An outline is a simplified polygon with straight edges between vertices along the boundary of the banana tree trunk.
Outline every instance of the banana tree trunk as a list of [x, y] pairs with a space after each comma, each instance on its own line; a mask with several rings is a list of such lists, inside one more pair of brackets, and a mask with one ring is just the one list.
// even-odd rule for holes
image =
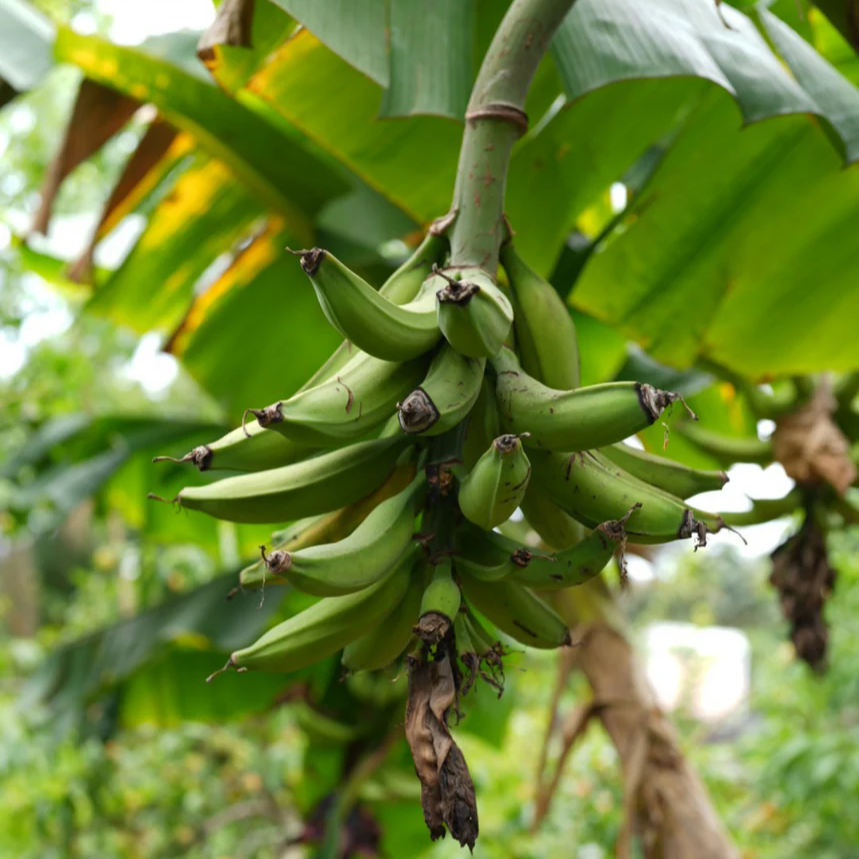
[[568, 668], [576, 667], [583, 672], [593, 691], [593, 701], [575, 714], [565, 740], [569, 748], [593, 717], [600, 721], [618, 752], [624, 781], [625, 819], [617, 847], [618, 857], [630, 857], [632, 836], [639, 838], [646, 859], [738, 859], [739, 855], [717, 817], [703, 784], [683, 755], [673, 726], [656, 703], [656, 698], [618, 618], [618, 612], [605, 582], [599, 577], [587, 585], [562, 593], [555, 604], [572, 628], [573, 641], [581, 643], [567, 654]]

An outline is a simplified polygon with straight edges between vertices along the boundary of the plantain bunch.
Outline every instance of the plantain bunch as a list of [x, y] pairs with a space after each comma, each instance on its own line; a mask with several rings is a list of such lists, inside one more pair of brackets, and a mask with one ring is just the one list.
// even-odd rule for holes
[[[692, 537], [701, 545], [724, 524], [719, 517], [691, 507], [683, 499], [724, 485], [724, 473], [696, 471], [626, 446], [623, 440], [654, 423], [680, 396], [642, 383], [618, 382], [579, 388], [579, 357], [573, 320], [556, 290], [521, 261], [511, 240], [500, 250], [506, 283], [499, 285], [498, 272], [450, 265], [445, 237], [431, 234], [378, 291], [323, 249], [296, 252], [328, 320], [346, 339], [325, 364], [294, 396], [246, 412], [244, 424], [219, 440], [194, 449], [179, 461], [236, 474], [206, 485], [184, 488], [175, 500], [180, 506], [237, 523], [290, 524], [240, 577], [243, 588], [288, 584], [320, 599], [231, 656], [227, 669], [292, 672], [339, 652], [349, 672], [382, 669], [408, 653], [415, 693], [410, 703], [410, 741], [427, 799], [424, 808], [432, 834], [444, 834], [444, 825], [463, 843], [474, 843], [477, 810], [437, 791], [454, 783], [459, 758], [440, 758], [438, 748], [457, 749], [445, 737], [447, 714], [478, 676], [501, 690], [505, 641], [549, 650], [570, 643], [568, 627], [540, 594], [582, 584], [600, 573], [624, 543], [660, 543]], [[520, 507], [534, 530], [559, 551], [540, 554], [497, 531]]]

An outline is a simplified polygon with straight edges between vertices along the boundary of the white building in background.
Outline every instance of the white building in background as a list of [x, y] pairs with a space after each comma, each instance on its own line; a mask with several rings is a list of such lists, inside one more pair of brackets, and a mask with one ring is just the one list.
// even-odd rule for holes
[[741, 716], [747, 713], [750, 687], [751, 649], [748, 638], [741, 630], [725, 627], [700, 627], [690, 623], [660, 622], [649, 625], [644, 633], [643, 644], [647, 675], [654, 688], [659, 705], [669, 713], [681, 708], [703, 722], [718, 723], [729, 717]]

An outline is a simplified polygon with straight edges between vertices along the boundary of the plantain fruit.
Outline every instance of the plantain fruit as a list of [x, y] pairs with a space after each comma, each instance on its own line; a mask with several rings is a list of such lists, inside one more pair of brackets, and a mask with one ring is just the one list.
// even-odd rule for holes
[[565, 623], [550, 606], [526, 588], [510, 580], [484, 582], [472, 577], [464, 569], [461, 573], [461, 587], [466, 600], [485, 616], [502, 631], [522, 644], [541, 649], [553, 649], [571, 643], [569, 631]]
[[720, 471], [698, 470], [666, 458], [644, 452], [623, 443], [619, 443], [600, 449], [600, 453], [607, 459], [619, 466], [634, 477], [668, 493], [684, 499], [703, 492], [716, 491], [724, 487], [729, 478], [725, 472]]
[[253, 421], [226, 434], [214, 442], [196, 447], [181, 458], [165, 456], [154, 457], [153, 462], [168, 461], [178, 463], [190, 462], [201, 471], [218, 470], [236, 471], [246, 473], [262, 471], [290, 464], [311, 455], [313, 448], [298, 444], [274, 433], [269, 433], [257, 422]]
[[414, 532], [414, 521], [418, 506], [422, 504], [426, 488], [426, 477], [422, 472], [409, 486], [398, 494], [380, 503], [348, 537], [338, 541], [295, 550], [276, 550], [267, 556], [262, 548], [263, 557], [268, 573], [286, 579], [302, 592], [317, 596], [335, 596], [353, 593], [377, 582], [387, 573], [409, 546]]
[[322, 447], [357, 439], [376, 429], [390, 417], [399, 401], [422, 379], [426, 369], [426, 362], [420, 359], [401, 363], [383, 360], [363, 352], [359, 352], [331, 378], [284, 401], [279, 401], [263, 409], [249, 409], [261, 426], [274, 430], [293, 442]]
[[[380, 503], [397, 494], [407, 487], [415, 477], [416, 469], [414, 463], [405, 463], [396, 467], [388, 479], [377, 489], [352, 504], [334, 511], [296, 521], [286, 528], [271, 534], [276, 551], [292, 551], [344, 539], [353, 532]], [[262, 587], [268, 584], [288, 584], [287, 579], [281, 576], [271, 576], [268, 572], [264, 559], [260, 558], [239, 573], [240, 586], [244, 588]]]
[[213, 517], [239, 523], [272, 524], [324, 513], [354, 502], [383, 483], [393, 469], [404, 448], [402, 436], [361, 442], [315, 456], [306, 460], [268, 471], [231, 477], [204, 486], [183, 488], [175, 500], [182, 507], [203, 512]]
[[521, 438], [514, 435], [502, 435], [495, 439], [488, 450], [478, 461], [464, 479], [459, 489], [458, 500], [463, 515], [473, 523], [488, 531], [506, 521], [519, 506], [525, 496], [531, 473], [530, 461], [524, 451]]
[[435, 296], [430, 290], [405, 305], [399, 306], [383, 295], [325, 250], [315, 248], [300, 252], [301, 266], [310, 279], [326, 318], [343, 336], [370, 355], [389, 361], [406, 361], [419, 356], [431, 349], [439, 339], [440, 335], [435, 305]]
[[474, 267], [451, 270], [456, 273], [451, 277], [447, 272], [437, 270], [438, 277], [446, 284], [436, 292], [438, 303], [438, 325], [448, 342], [460, 353], [473, 358], [490, 358], [499, 351], [510, 331], [513, 319], [513, 309], [511, 303], [485, 270]]
[[223, 670], [234, 668], [241, 671], [293, 672], [322, 660], [343, 648], [388, 616], [400, 602], [409, 585], [408, 571], [415, 558], [405, 557], [384, 579], [358, 592], [344, 596], [324, 598], [308, 608], [274, 627], [250, 646], [234, 652]]
[[528, 444], [552, 450], [575, 451], [601, 447], [620, 441], [653, 424], [665, 408], [681, 398], [678, 394], [656, 389], [649, 385], [635, 382], [617, 382], [591, 386], [572, 391], [555, 390], [544, 385], [524, 371], [512, 350], [505, 348], [491, 361], [496, 374], [496, 393], [503, 426], [510, 432], [519, 434], [527, 432], [531, 435]]
[[676, 426], [675, 431], [699, 450], [715, 459], [720, 465], [727, 467], [739, 461], [767, 466], [775, 460], [771, 442], [753, 438], [733, 437], [701, 427], [684, 420]]
[[456, 426], [468, 415], [479, 395], [484, 376], [485, 359], [466, 358], [445, 342], [434, 357], [427, 374], [421, 385], [414, 390], [397, 406], [399, 423], [403, 431], [410, 434], [437, 435], [446, 432]]
[[379, 294], [398, 305], [404, 305], [413, 301], [418, 295], [424, 282], [431, 276], [434, 266], [442, 263], [448, 246], [445, 237], [428, 233], [410, 257], [388, 278], [379, 290]]
[[405, 593], [399, 603], [384, 620], [345, 647], [341, 660], [344, 667], [350, 671], [365, 671], [382, 669], [394, 662], [405, 652], [414, 637], [413, 628], [419, 618], [421, 601], [424, 593], [426, 564], [422, 557], [417, 559], [409, 573], [409, 582]]
[[448, 558], [435, 565], [431, 579], [424, 591], [420, 606], [420, 615], [415, 631], [419, 638], [431, 643], [438, 643], [447, 633], [460, 608], [461, 596], [459, 585], [453, 575], [452, 561]]
[[634, 478], [596, 451], [569, 453], [534, 451], [532, 455], [533, 481], [562, 509], [586, 527], [595, 528], [602, 522], [620, 519], [635, 505], [640, 505], [627, 520], [626, 533], [632, 543], [661, 543], [696, 536], [700, 545], [706, 545], [706, 533], [717, 533], [726, 523], [719, 517], [690, 507], [681, 500]]
[[519, 256], [511, 240], [501, 246], [500, 261], [508, 277], [514, 314], [517, 345], [520, 353], [522, 366], [527, 373], [549, 387], [560, 390], [574, 389], [580, 385], [579, 351], [575, 326], [568, 308], [553, 286], [531, 269]]

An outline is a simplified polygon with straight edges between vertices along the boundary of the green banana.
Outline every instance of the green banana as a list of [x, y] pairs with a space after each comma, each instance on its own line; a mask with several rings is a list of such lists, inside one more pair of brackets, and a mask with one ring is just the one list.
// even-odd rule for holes
[[529, 525], [549, 547], [562, 550], [579, 542], [584, 536], [584, 527], [563, 510], [539, 487], [529, 481], [529, 487], [520, 507]]
[[384, 620], [345, 647], [341, 660], [344, 667], [350, 671], [379, 670], [391, 664], [406, 650], [414, 636], [413, 629], [420, 616], [420, 607], [425, 585], [424, 581], [425, 561], [421, 557], [410, 571], [408, 587], [400, 602]]
[[712, 457], [721, 465], [726, 467], [739, 462], [767, 465], [775, 461], [771, 442], [753, 438], [732, 437], [715, 431], [706, 429], [684, 420], [674, 427], [675, 432], [688, 441], [696, 448]]
[[[327, 513], [298, 520], [285, 529], [271, 535], [276, 550], [292, 552], [305, 548], [344, 539], [355, 530], [380, 503], [406, 489], [415, 477], [416, 469], [414, 463], [407, 463], [396, 467], [390, 476], [380, 487], [349, 506]], [[244, 588], [261, 587], [272, 584], [289, 584], [288, 579], [281, 576], [270, 576], [263, 558], [259, 558], [252, 564], [244, 568], [239, 575], [240, 586]]]
[[501, 246], [500, 261], [508, 276], [514, 313], [514, 323], [522, 366], [531, 376], [551, 388], [565, 390], [577, 388], [580, 383], [580, 364], [576, 329], [568, 307], [553, 286], [531, 269], [519, 256], [511, 240]]
[[404, 447], [402, 436], [361, 442], [321, 454], [303, 461], [268, 471], [231, 477], [203, 486], [183, 488], [175, 500], [182, 507], [203, 512], [213, 517], [240, 523], [261, 524], [279, 523], [322, 513], [355, 502], [370, 490], [379, 487], [392, 471]]
[[549, 388], [524, 372], [513, 352], [505, 347], [492, 361], [496, 374], [496, 393], [503, 425], [510, 433], [530, 433], [529, 446], [543, 447], [552, 450], [577, 451], [600, 447], [620, 441], [653, 424], [667, 406], [680, 399], [680, 395], [656, 389], [649, 385], [631, 382], [617, 382], [591, 386], [573, 391], [562, 391]]
[[513, 320], [513, 309], [511, 303], [485, 270], [475, 267], [452, 270], [456, 273], [452, 276], [437, 268], [437, 276], [445, 281], [446, 285], [437, 291], [438, 307], [438, 325], [447, 340], [457, 351], [471, 358], [491, 357], [499, 351], [510, 331]]
[[531, 475], [530, 461], [524, 451], [520, 435], [502, 435], [495, 439], [488, 450], [478, 461], [460, 485], [458, 498], [460, 509], [467, 519], [484, 529], [491, 530], [507, 520], [519, 506], [524, 497]]
[[415, 630], [418, 637], [431, 643], [438, 643], [447, 633], [460, 608], [461, 600], [459, 585], [453, 576], [453, 568], [450, 559], [445, 559], [436, 565], [433, 571], [431, 580], [425, 589], [421, 600], [419, 620]]
[[719, 490], [727, 483], [729, 478], [725, 472], [697, 470], [667, 458], [645, 452], [621, 443], [599, 449], [601, 453], [612, 462], [621, 467], [634, 477], [680, 498], [687, 498], [700, 493]]
[[[583, 584], [601, 572], [625, 539], [625, 524], [636, 508], [627, 511], [622, 519], [603, 523], [596, 527], [592, 533], [570, 548], [551, 554], [536, 553], [495, 532], [485, 532], [470, 535], [464, 546], [462, 555], [457, 558], [457, 568], [482, 581], [495, 581], [507, 579], [536, 590], [551, 591]], [[491, 566], [483, 566], [470, 559], [475, 555], [490, 562]]]
[[346, 339], [338, 347], [316, 372], [300, 387], [296, 393], [300, 393], [316, 386], [330, 379], [350, 361], [359, 351], [357, 347]]
[[267, 555], [261, 546], [262, 556], [269, 574], [285, 578], [299, 590], [315, 596], [336, 596], [356, 592], [380, 580], [408, 548], [414, 532], [414, 521], [418, 506], [422, 503], [426, 488], [426, 477], [422, 472], [405, 490], [379, 504], [349, 536], [336, 542], [313, 546], [292, 551], [276, 550]]
[[297, 444], [275, 433], [269, 433], [255, 421], [230, 432], [213, 442], [196, 447], [181, 458], [162, 456], [154, 457], [153, 462], [169, 461], [176, 463], [192, 462], [200, 471], [217, 470], [228, 470], [248, 473], [262, 471], [293, 463], [308, 456], [312, 448]]
[[[250, 646], [234, 652], [222, 671], [232, 668], [242, 671], [292, 672], [313, 664], [331, 655], [358, 638], [388, 615], [399, 604], [409, 585], [408, 570], [413, 561], [413, 557], [405, 557], [384, 579], [356, 593], [343, 596], [324, 598], [298, 614], [275, 626]], [[209, 681], [220, 672], [214, 672]]]
[[397, 403], [399, 423], [404, 432], [431, 436], [446, 432], [459, 424], [469, 413], [480, 393], [484, 375], [485, 359], [473, 359], [463, 356], [448, 344], [444, 343], [434, 357], [427, 374], [421, 385], [410, 393], [401, 403]]
[[512, 581], [507, 580], [484, 582], [472, 577], [463, 569], [461, 576], [461, 587], [466, 600], [482, 613], [501, 630], [519, 642], [535, 648], [552, 649], [571, 643], [569, 631], [564, 622], [551, 607], [526, 588]]
[[721, 517], [689, 507], [683, 501], [637, 479], [606, 459], [597, 450], [569, 454], [536, 450], [532, 455], [533, 481], [568, 514], [587, 527], [595, 528], [602, 522], [620, 519], [636, 504], [642, 505], [629, 517], [626, 529], [630, 541], [636, 543], [663, 543], [696, 535], [699, 545], [706, 545], [706, 533], [717, 533], [725, 524]]
[[329, 253], [319, 248], [299, 252], [302, 268], [310, 278], [323, 310], [330, 323], [350, 341], [366, 352], [378, 358], [393, 361], [406, 361], [419, 356], [433, 347], [440, 337], [434, 294], [430, 291], [423, 292], [414, 301], [402, 306], [396, 304], [376, 290]]
[[388, 419], [399, 401], [422, 378], [426, 368], [426, 362], [421, 359], [400, 363], [378, 359], [364, 352], [359, 352], [331, 378], [284, 401], [279, 401], [263, 409], [248, 409], [262, 426], [273, 430], [294, 442], [320, 446], [331, 445], [344, 440], [352, 440], [365, 436]]
[[445, 237], [428, 233], [413, 253], [385, 282], [379, 290], [380, 294], [395, 304], [404, 305], [415, 300], [423, 284], [432, 274], [433, 265], [441, 264], [448, 246]]
[[500, 419], [494, 392], [494, 387], [484, 375], [480, 392], [468, 417], [462, 444], [462, 457], [465, 468], [469, 471], [486, 451], [494, 439], [501, 435]]

